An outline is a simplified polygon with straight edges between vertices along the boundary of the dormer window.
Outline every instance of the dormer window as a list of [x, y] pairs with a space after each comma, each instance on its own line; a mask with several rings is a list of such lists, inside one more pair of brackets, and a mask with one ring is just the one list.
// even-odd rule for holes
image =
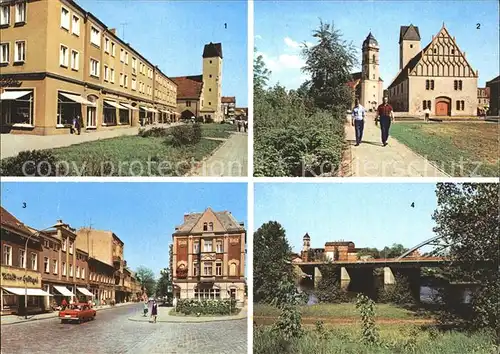
[[207, 231], [208, 229], [208, 224], [205, 222], [203, 225], [203, 231]]
[[211, 221], [208, 226], [208, 231], [213, 231], [213, 224]]

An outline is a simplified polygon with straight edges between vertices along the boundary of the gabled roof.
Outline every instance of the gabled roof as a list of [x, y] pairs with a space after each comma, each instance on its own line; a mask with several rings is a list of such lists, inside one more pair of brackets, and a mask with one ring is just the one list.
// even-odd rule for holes
[[222, 51], [222, 47], [221, 43], [215, 43], [215, 44], [211, 42], [210, 43], [205, 45], [204, 48], [203, 54], [203, 58], [209, 58], [218, 57], [223, 58]]
[[421, 39], [419, 31], [418, 26], [413, 26], [413, 24], [410, 24], [410, 26], [401, 26], [400, 29], [400, 36], [399, 43], [400, 43], [404, 40], [421, 40]]
[[177, 85], [177, 99], [200, 99], [201, 94], [203, 86], [203, 75], [194, 75], [196, 76], [191, 76], [173, 77], [169, 78]]
[[176, 233], [188, 233], [196, 226], [198, 222], [205, 213], [210, 212], [214, 213], [217, 219], [221, 224], [225, 231], [244, 231], [244, 228], [240, 224], [229, 211], [214, 212], [211, 208], [207, 208], [203, 213], [192, 213], [184, 215], [184, 223], [177, 227]]
[[1, 207], [0, 219], [1, 225], [9, 228], [16, 231], [22, 235], [27, 236], [31, 235], [32, 233], [24, 224], [13, 215], [6, 210], [5, 208]]
[[[426, 55], [428, 51], [432, 49], [431, 46], [438, 40], [439, 36], [442, 32], [449, 37], [450, 41], [455, 45], [459, 53], [463, 56], [463, 55], [455, 41], [451, 36], [444, 25], [443, 26], [438, 33], [427, 46], [411, 59], [405, 66], [398, 74], [388, 88], [389, 89], [399, 84], [404, 81], [409, 77], [409, 73], [418, 65], [424, 55]], [[475, 72], [474, 71], [471, 66], [465, 57], [463, 57], [464, 61], [470, 68], [471, 72]]]

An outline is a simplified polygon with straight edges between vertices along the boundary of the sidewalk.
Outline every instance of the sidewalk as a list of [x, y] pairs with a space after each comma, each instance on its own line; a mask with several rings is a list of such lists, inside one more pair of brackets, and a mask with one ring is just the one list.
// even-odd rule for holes
[[137, 135], [140, 128], [144, 128], [148, 130], [155, 127], [167, 128], [177, 126], [185, 123], [178, 122], [171, 124], [160, 124], [148, 125], [145, 127], [138, 127], [118, 128], [110, 130], [87, 132], [83, 131], [80, 135], [67, 134], [59, 135], [47, 135], [43, 136], [35, 135], [11, 134], [2, 134], [0, 139], [1, 159], [17, 155], [20, 151], [33, 150], [50, 149], [99, 140], [104, 139], [108, 139], [123, 136]]
[[[43, 320], [47, 319], [56, 318], [58, 317], [58, 310], [53, 312], [45, 313], [34, 315], [28, 315], [28, 319], [25, 319], [24, 316], [12, 315], [8, 315], [0, 316], [0, 324], [1, 326], [21, 323], [39, 320]], [[139, 303], [133, 302], [126, 303], [120, 303], [113, 306], [109, 305], [97, 306], [94, 309], [98, 311], [124, 306], [131, 305], [133, 304], [136, 305]]]
[[349, 117], [345, 128], [347, 143], [349, 143], [346, 163], [351, 166], [346, 173], [346, 177], [448, 177], [448, 175], [439, 169], [433, 164], [390, 136], [386, 147], [382, 147], [379, 126], [375, 126], [373, 114], [369, 114], [365, 119], [365, 123], [362, 142], [359, 146], [354, 146], [355, 142], [355, 128], [351, 126]]
[[[247, 318], [247, 308], [248, 307], [244, 306], [238, 315], [230, 316], [199, 317], [191, 316], [172, 316], [168, 314], [172, 309], [172, 307], [158, 307], [158, 311], [157, 322], [182, 323], [194, 323], [215, 322], [224, 321], [239, 320]], [[142, 322], [150, 322], [151, 318], [149, 315], [146, 317], [139, 313], [137, 315], [127, 318], [131, 321]]]

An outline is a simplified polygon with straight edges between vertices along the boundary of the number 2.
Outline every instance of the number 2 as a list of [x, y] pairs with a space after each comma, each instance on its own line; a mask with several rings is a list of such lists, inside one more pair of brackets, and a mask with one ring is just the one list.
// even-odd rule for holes
[[480, 29], [481, 24], [479, 23], [476, 24], [476, 29]]

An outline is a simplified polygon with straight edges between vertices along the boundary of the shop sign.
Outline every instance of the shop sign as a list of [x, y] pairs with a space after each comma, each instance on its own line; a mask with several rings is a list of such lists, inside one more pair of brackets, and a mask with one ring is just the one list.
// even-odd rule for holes
[[34, 285], [38, 284], [38, 277], [34, 277], [27, 275], [20, 276], [15, 274], [16, 273], [7, 273], [3, 272], [1, 273], [2, 277], [2, 281], [16, 281], [25, 283], [30, 283]]
[[11, 77], [0, 77], [0, 87], [21, 87], [22, 83], [22, 82], [15, 79]]

